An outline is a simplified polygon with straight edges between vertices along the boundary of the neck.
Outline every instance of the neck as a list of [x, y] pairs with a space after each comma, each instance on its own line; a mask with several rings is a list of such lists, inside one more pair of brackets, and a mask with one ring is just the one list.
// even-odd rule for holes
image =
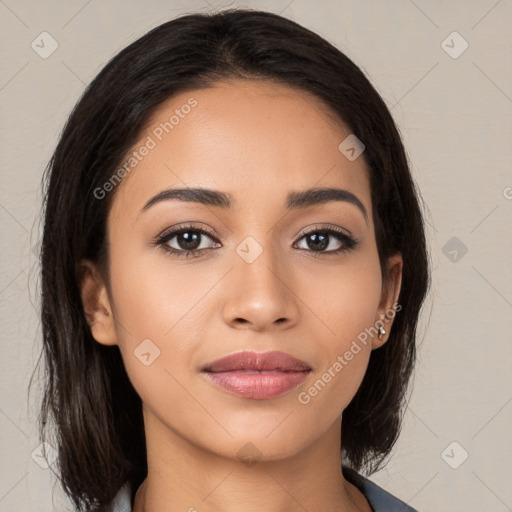
[[264, 510], [270, 512], [290, 512], [300, 510], [330, 512], [372, 512], [368, 502], [357, 488], [345, 480], [341, 471], [341, 418], [322, 436], [301, 452], [273, 461], [248, 445], [240, 451], [237, 458], [225, 457], [194, 444], [170, 429], [149, 412], [145, 411], [145, 423], [148, 466], [148, 475], [137, 491], [133, 512], [173, 512], [178, 510], [190, 512], [210, 511], [215, 512], [254, 512]]

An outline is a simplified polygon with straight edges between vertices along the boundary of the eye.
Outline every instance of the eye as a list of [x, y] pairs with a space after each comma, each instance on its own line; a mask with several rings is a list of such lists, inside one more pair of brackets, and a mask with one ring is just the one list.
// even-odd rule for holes
[[330, 255], [334, 255], [343, 252], [347, 252], [355, 248], [359, 242], [347, 232], [340, 228], [332, 226], [315, 226], [315, 228], [302, 235], [300, 239], [305, 241], [306, 247], [300, 248], [313, 252], [315, 257], [323, 254]]
[[[221, 247], [221, 244], [209, 230], [189, 225], [178, 227], [166, 232], [155, 239], [154, 245], [161, 246], [165, 252], [181, 257], [194, 257], [198, 256], [203, 252], [209, 249]], [[299, 238], [299, 242], [304, 240], [307, 247], [298, 247], [303, 250], [313, 253], [314, 258], [323, 255], [328, 256], [350, 251], [356, 247], [359, 241], [353, 237], [347, 232], [341, 228], [333, 226], [315, 226], [314, 228], [305, 233]], [[214, 243], [209, 245], [205, 239], [210, 239]]]
[[212, 233], [205, 229], [192, 226], [182, 226], [167, 232], [160, 236], [155, 240], [155, 245], [161, 246], [167, 252], [182, 257], [196, 256], [204, 250], [212, 247], [204, 246], [202, 242], [204, 238], [215, 239], [214, 246], [219, 247], [220, 245]]

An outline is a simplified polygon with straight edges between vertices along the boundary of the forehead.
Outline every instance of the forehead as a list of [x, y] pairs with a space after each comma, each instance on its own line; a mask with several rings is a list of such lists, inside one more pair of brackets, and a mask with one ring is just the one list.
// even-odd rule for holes
[[209, 88], [183, 92], [167, 100], [155, 111], [146, 125], [133, 149], [139, 155], [129, 158], [133, 165], [125, 166], [128, 170], [116, 193], [112, 210], [123, 211], [123, 215], [137, 215], [150, 197], [168, 188], [200, 187], [225, 191], [232, 196], [234, 208], [239, 210], [268, 207], [283, 207], [288, 193], [315, 187], [340, 187], [356, 194], [370, 214], [371, 204], [366, 164], [362, 157], [350, 162], [337, 147], [352, 132], [320, 100], [310, 94], [284, 85], [265, 82], [235, 81], [227, 83], [220, 82]]

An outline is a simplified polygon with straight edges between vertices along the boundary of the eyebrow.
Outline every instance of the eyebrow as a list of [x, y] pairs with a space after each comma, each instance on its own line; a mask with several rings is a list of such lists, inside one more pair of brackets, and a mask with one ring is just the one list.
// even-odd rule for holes
[[[214, 207], [226, 209], [232, 209], [236, 202], [231, 194], [211, 189], [197, 188], [181, 188], [179, 189], [167, 189], [160, 192], [145, 203], [140, 213], [144, 212], [154, 205], [160, 202], [170, 200], [178, 200], [186, 202], [192, 202]], [[314, 188], [303, 191], [289, 193], [286, 200], [285, 207], [288, 211], [306, 208], [314, 205], [323, 204], [334, 201], [347, 202], [357, 207], [364, 216], [366, 223], [368, 223], [368, 214], [366, 208], [357, 196], [347, 190], [338, 188], [326, 187], [328, 188]]]

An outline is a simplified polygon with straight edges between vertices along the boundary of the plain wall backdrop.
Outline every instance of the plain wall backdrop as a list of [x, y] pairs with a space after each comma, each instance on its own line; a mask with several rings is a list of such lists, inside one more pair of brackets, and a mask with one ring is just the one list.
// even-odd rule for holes
[[212, 0], [196, 1], [0, 0], [1, 75], [0, 80], [1, 131], [0, 252], [1, 357], [0, 376], [0, 512], [65, 511], [72, 510], [50, 470], [42, 466], [36, 420], [40, 396], [35, 391], [27, 401], [27, 386], [40, 352], [38, 243], [40, 234], [41, 177], [68, 115], [85, 88], [112, 56], [150, 29], [181, 14], [231, 7], [247, 7], [279, 13], [313, 30], [338, 47], [360, 66], [386, 101], [400, 129], [421, 194], [429, 209], [426, 216], [433, 267], [433, 287], [425, 306], [420, 327], [418, 362], [402, 434], [385, 469], [370, 478], [422, 512], [502, 512], [512, 509], [511, 421], [512, 417], [512, 128], [512, 0], [442, 0], [350, 1], [275, 0], [223, 3]]

